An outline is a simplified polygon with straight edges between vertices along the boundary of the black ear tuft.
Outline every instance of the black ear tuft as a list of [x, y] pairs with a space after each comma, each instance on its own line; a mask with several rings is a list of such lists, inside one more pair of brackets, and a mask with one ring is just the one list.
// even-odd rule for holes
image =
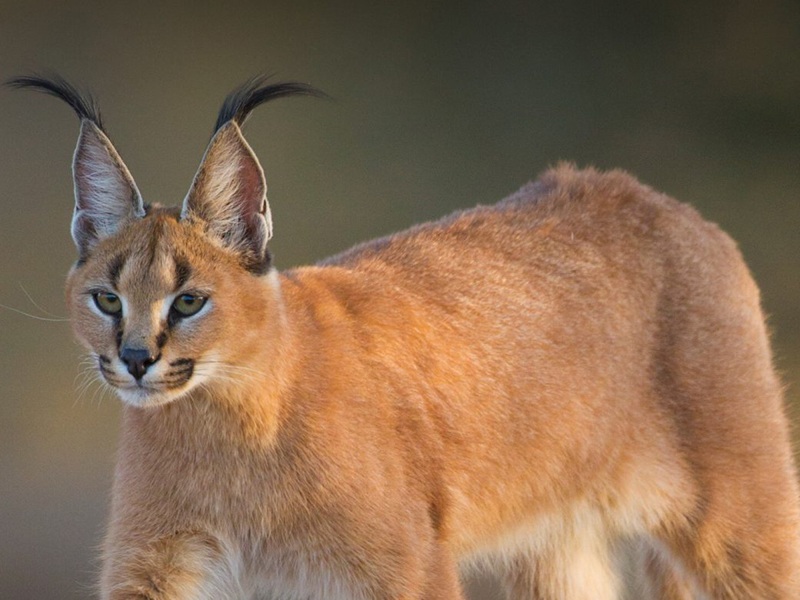
[[252, 110], [261, 104], [274, 99], [291, 96], [308, 96], [320, 98], [330, 98], [324, 92], [307, 84], [296, 82], [284, 82], [267, 85], [266, 83], [270, 77], [262, 75], [251, 79], [233, 91], [226, 97], [220, 110], [214, 129], [215, 133], [228, 122], [232, 120], [240, 127], [247, 118]]
[[33, 89], [58, 98], [67, 103], [82, 120], [88, 120], [95, 124], [101, 131], [105, 131], [102, 122], [101, 115], [95, 100], [91, 94], [80, 92], [71, 84], [58, 75], [54, 74], [49, 77], [44, 77], [36, 75], [17, 76], [6, 80], [5, 85], [17, 89]]
[[4, 84], [16, 89], [31, 89], [57, 97], [68, 104], [81, 119], [80, 133], [73, 157], [73, 170], [75, 202], [71, 231], [80, 255], [80, 260], [84, 260], [100, 240], [116, 233], [124, 223], [146, 216], [142, 199], [129, 171], [103, 129], [101, 117], [94, 98], [89, 94], [83, 94], [58, 75], [47, 77], [30, 75], [11, 78]]

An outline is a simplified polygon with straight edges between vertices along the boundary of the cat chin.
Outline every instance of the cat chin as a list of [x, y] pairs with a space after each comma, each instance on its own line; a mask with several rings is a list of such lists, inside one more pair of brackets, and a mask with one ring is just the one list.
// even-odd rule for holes
[[193, 386], [189, 384], [176, 389], [160, 390], [147, 389], [139, 387], [123, 388], [116, 388], [116, 392], [122, 402], [130, 406], [138, 408], [151, 408], [165, 405], [179, 399], [186, 394]]

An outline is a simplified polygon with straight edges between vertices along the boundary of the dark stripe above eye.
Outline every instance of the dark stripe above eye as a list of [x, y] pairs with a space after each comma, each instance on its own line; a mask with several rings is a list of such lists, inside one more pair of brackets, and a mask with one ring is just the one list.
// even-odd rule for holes
[[118, 289], [118, 284], [121, 273], [125, 263], [125, 257], [122, 255], [118, 255], [110, 262], [108, 275], [111, 283], [112, 289]]
[[180, 259], [175, 259], [175, 276], [176, 280], [175, 291], [177, 291], [185, 285], [191, 276], [191, 268], [188, 263]]

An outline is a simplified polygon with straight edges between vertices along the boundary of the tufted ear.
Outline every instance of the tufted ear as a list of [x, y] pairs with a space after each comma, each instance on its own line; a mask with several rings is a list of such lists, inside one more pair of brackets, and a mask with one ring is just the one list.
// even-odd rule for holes
[[91, 94], [84, 94], [60, 76], [23, 75], [11, 78], [4, 83], [15, 89], [30, 89], [56, 97], [69, 105], [81, 120], [81, 129], [73, 160], [75, 207], [71, 228], [72, 236], [83, 260], [99, 240], [115, 233], [123, 223], [131, 219], [144, 217], [145, 211], [141, 196], [127, 168], [104, 131], [100, 112]]
[[117, 232], [122, 223], [145, 216], [143, 201], [130, 173], [109, 139], [95, 123], [83, 118], [79, 137], [73, 160], [75, 206], [71, 229], [72, 235], [81, 257], [85, 257], [98, 241]]
[[242, 135], [240, 128], [232, 119], [218, 129], [207, 149], [182, 208], [181, 219], [201, 223], [207, 234], [225, 247], [237, 253], [244, 267], [253, 273], [262, 274], [269, 270], [271, 259], [266, 245], [272, 234], [272, 222], [266, 195], [266, 183], [263, 171], [253, 151]]

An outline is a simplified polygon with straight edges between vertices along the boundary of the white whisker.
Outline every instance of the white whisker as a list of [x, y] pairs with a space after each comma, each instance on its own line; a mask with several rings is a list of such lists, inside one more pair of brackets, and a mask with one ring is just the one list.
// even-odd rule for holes
[[80, 374], [84, 379], [77, 389], [77, 395], [73, 403], [73, 408], [80, 402], [83, 400], [85, 395], [94, 384], [101, 385], [102, 383], [98, 377], [96, 372], [92, 372], [87, 370]]
[[43, 317], [31, 314], [19, 309], [9, 306], [0, 303], [0, 307], [23, 315], [36, 320], [51, 322], [68, 322], [71, 320], [67, 318], [55, 318]]
[[25, 295], [32, 304], [39, 310], [46, 315], [53, 318], [58, 319], [70, 320], [55, 314], [45, 309], [36, 302], [22, 284], [20, 281], [18, 284], [20, 288]]

